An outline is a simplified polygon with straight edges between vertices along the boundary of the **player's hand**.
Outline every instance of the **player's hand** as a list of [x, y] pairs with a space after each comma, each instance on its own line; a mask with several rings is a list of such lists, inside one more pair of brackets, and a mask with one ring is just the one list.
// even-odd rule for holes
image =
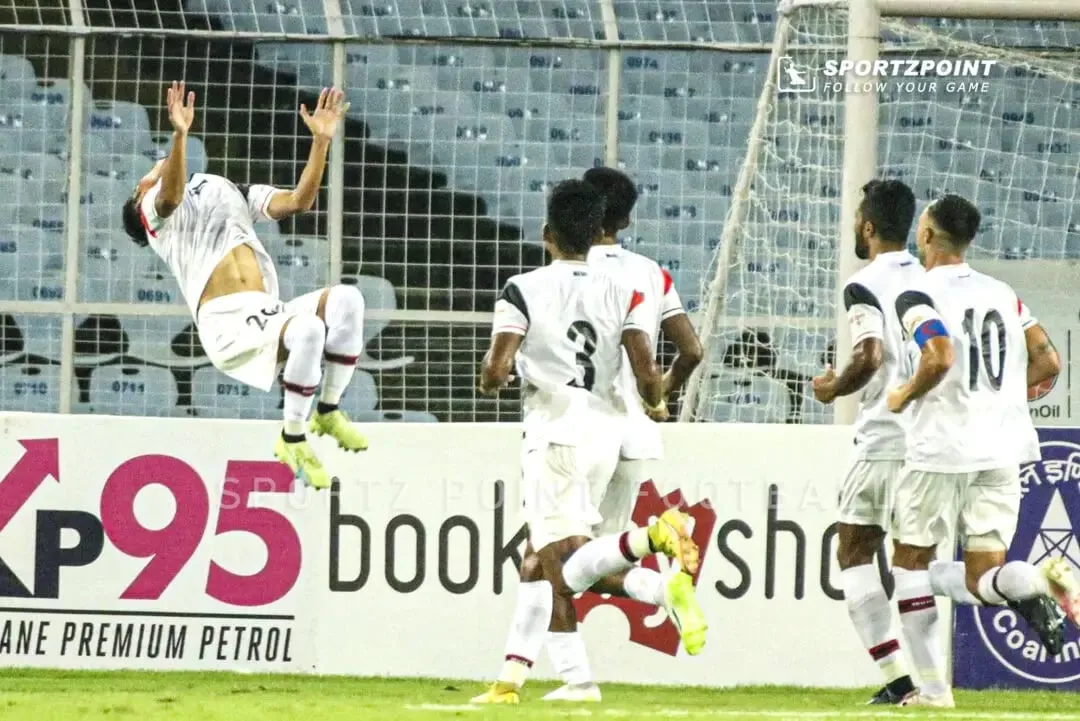
[[826, 365], [824, 372], [820, 375], [813, 378], [811, 384], [816, 399], [820, 402], [828, 404], [835, 400], [835, 383], [836, 375], [832, 365]]
[[906, 385], [901, 385], [890, 390], [887, 395], [887, 406], [890, 411], [894, 413], [898, 413], [903, 412], [909, 403], [908, 389]]
[[300, 117], [311, 132], [313, 136], [325, 139], [331, 139], [335, 134], [342, 119], [351, 105], [344, 101], [344, 92], [335, 88], [324, 88], [321, 92], [314, 112], [309, 112], [305, 104], [300, 106]]
[[194, 119], [194, 111], [195, 95], [194, 91], [186, 92], [185, 81], [173, 81], [166, 94], [166, 107], [168, 112], [170, 124], [177, 133], [186, 134], [192, 126]]
[[655, 422], [666, 422], [670, 417], [666, 398], [656, 407], [651, 407], [646, 404], [644, 406], [646, 414], [649, 418]]

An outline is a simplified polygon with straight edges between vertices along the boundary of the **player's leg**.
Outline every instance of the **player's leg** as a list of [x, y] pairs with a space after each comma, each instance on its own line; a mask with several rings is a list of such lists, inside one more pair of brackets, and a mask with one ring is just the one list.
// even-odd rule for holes
[[367, 438], [350, 424], [349, 420], [337, 405], [353, 377], [357, 361], [363, 349], [363, 330], [364, 298], [357, 287], [346, 285], [337, 285], [332, 287], [301, 296], [286, 304], [289, 311], [312, 313], [324, 321], [326, 330], [323, 354], [325, 369], [317, 406], [310, 422], [310, 430], [317, 435], [331, 435], [342, 449], [357, 452], [368, 448]]
[[964, 540], [964, 563], [968, 590], [988, 605], [1008, 605], [1026, 620], [1039, 635], [1045, 647], [1054, 656], [1062, 651], [1064, 642], [1064, 625], [1066, 614], [1076, 622], [1080, 607], [1080, 588], [1067, 561], [1059, 558], [1050, 560], [1040, 568], [1023, 561], [1006, 561], [1006, 554], [1016, 528], [1021, 492], [1017, 469], [1010, 468], [979, 472], [965, 492], [960, 517]]
[[886, 685], [871, 699], [870, 704], [899, 704], [916, 690], [906, 666], [897, 635], [893, 628], [892, 605], [881, 579], [876, 559], [885, 537], [885, 529], [891, 517], [893, 492], [896, 478], [901, 471], [901, 463], [892, 461], [862, 461], [853, 463], [840, 488], [837, 559], [841, 570], [841, 582], [850, 619], [865, 648], [882, 671]]
[[942, 624], [930, 580], [929, 565], [939, 544], [952, 538], [953, 526], [958, 513], [959, 493], [963, 477], [959, 474], [944, 474], [906, 469], [901, 475], [894, 498], [895, 549], [893, 558], [894, 590], [906, 643], [921, 680], [919, 692], [905, 700], [905, 704], [951, 707], [955, 704], [947, 681]]
[[551, 580], [553, 592], [553, 607], [548, 637], [549, 651], [553, 664], [564, 685], [544, 697], [544, 701], [599, 702], [602, 697], [599, 687], [594, 682], [584, 641], [578, 630], [577, 612], [574, 603], [575, 592], [567, 585], [562, 573], [565, 560], [590, 540], [591, 536], [575, 536], [550, 545], [539, 554], [543, 565], [545, 577]]
[[314, 314], [301, 313], [287, 319], [280, 333], [280, 354], [285, 356], [282, 383], [284, 390], [283, 431], [275, 446], [274, 453], [278, 459], [290, 467], [294, 474], [317, 489], [330, 487], [331, 479], [306, 440], [305, 429], [320, 379], [325, 330], [324, 322]]

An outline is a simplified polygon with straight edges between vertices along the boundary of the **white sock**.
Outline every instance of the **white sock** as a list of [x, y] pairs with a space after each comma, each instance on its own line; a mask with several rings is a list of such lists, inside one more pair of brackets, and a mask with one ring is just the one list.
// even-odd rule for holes
[[850, 618], [864, 646], [883, 673], [887, 684], [908, 674], [899, 642], [892, 626], [892, 607], [882, 583], [876, 563], [847, 568], [841, 572], [841, 581]]
[[624, 580], [624, 589], [630, 598], [652, 605], [661, 606], [664, 602], [664, 577], [659, 573], [653, 570], [639, 566], [628, 570]]
[[602, 537], [588, 542], [574, 553], [563, 566], [563, 576], [566, 583], [576, 594], [588, 589], [597, 581], [606, 576], [626, 570], [636, 565], [637, 561], [651, 553], [647, 528], [641, 527], [627, 532]]
[[321, 403], [335, 405], [339, 403], [354, 374], [357, 361], [363, 349], [364, 298], [358, 288], [348, 285], [338, 285], [329, 289], [324, 309], [326, 324], [325, 356], [326, 364], [325, 375], [319, 399]]
[[983, 606], [983, 602], [969, 591], [966, 584], [966, 570], [964, 562], [934, 561], [929, 565], [930, 582], [935, 595], [950, 597], [954, 602], [966, 605]]
[[978, 581], [979, 596], [989, 605], [1003, 605], [1009, 601], [1019, 601], [1049, 594], [1048, 582], [1039, 569], [1028, 563], [1020, 561], [1012, 561], [986, 572]]
[[906, 642], [921, 679], [920, 690], [928, 695], [937, 696], [948, 692], [939, 613], [934, 598], [928, 571], [912, 571], [894, 567], [895, 592]]
[[498, 677], [500, 681], [522, 686], [544, 643], [551, 620], [553, 603], [551, 582], [545, 580], [532, 582], [520, 582], [518, 589], [517, 601], [506, 645], [504, 666]]
[[283, 372], [282, 383], [284, 390], [284, 433], [301, 437], [305, 432], [305, 425], [313, 404], [315, 392], [320, 380], [325, 337], [325, 325], [316, 315], [297, 315], [289, 321], [284, 333], [283, 341], [288, 354]]
[[548, 635], [548, 652], [554, 668], [564, 683], [570, 685], [584, 685], [593, 683], [586, 648], [580, 633], [576, 632], [553, 632]]

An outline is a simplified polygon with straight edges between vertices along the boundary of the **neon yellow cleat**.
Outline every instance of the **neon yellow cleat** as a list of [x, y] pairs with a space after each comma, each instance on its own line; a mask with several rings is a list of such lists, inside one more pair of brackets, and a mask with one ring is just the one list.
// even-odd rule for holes
[[314, 451], [306, 441], [294, 443], [288, 443], [279, 435], [274, 448], [274, 456], [292, 470], [294, 477], [301, 480], [310, 486], [318, 490], [329, 488], [331, 484], [331, 477], [322, 465]]
[[1071, 565], [1065, 558], [1057, 557], [1048, 560], [1040, 565], [1040, 570], [1047, 579], [1051, 595], [1074, 624], [1080, 627], [1080, 583], [1073, 571]]
[[681, 567], [691, 574], [697, 573], [699, 559], [699, 549], [690, 536], [690, 516], [676, 509], [669, 509], [648, 527], [648, 535], [652, 548], [667, 555], [678, 562]]
[[665, 609], [678, 630], [685, 649], [689, 655], [698, 655], [705, 645], [707, 625], [703, 612], [696, 598], [696, 594], [691, 576], [681, 571], [675, 571], [666, 581], [664, 591], [664, 603]]
[[320, 414], [315, 410], [310, 421], [310, 431], [318, 436], [328, 435], [336, 440], [340, 448], [347, 451], [356, 452], [367, 450], [368, 446], [368, 439], [353, 427], [349, 419], [343, 411], [335, 410], [326, 414]]
[[519, 691], [519, 687], [509, 683], [503, 682], [494, 682], [486, 692], [471, 699], [469, 703], [478, 704], [507, 705], [520, 703]]

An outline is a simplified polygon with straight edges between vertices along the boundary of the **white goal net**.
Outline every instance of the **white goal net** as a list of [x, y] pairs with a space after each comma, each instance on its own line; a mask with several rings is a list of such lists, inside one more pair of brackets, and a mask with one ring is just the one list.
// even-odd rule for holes
[[[1075, 261], [1080, 259], [1080, 210], [1075, 210], [1080, 179], [1075, 155], [1080, 148], [1080, 75], [1074, 49], [1080, 42], [1077, 23], [942, 19], [882, 20], [879, 46], [882, 76], [870, 65], [858, 82], [878, 95], [877, 177], [899, 178], [911, 186], [921, 204], [950, 191], [975, 201], [985, 217], [972, 257], [1012, 281], [1022, 296], [1036, 296], [1053, 319], [1048, 325], [1066, 351], [1076, 310], [1065, 313], [1053, 299], [1075, 291]], [[702, 288], [703, 334], [709, 352], [707, 362], [688, 390], [682, 420], [764, 422], [829, 422], [832, 410], [813, 400], [808, 380], [835, 358], [837, 283], [842, 233], [853, 233], [853, 219], [840, 217], [844, 140], [844, 78], [835, 76], [847, 53], [847, 13], [843, 8], [819, 5], [799, 8], [778, 23], [772, 58], [721, 243]]]

